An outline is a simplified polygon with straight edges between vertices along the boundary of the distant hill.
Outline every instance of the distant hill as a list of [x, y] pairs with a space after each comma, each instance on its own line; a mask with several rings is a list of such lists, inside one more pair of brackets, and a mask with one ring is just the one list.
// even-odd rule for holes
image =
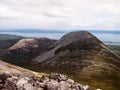
[[21, 39], [25, 37], [15, 35], [1, 34], [0, 35], [0, 51], [3, 49], [7, 49], [13, 45]]
[[9, 39], [5, 40], [0, 40], [0, 50], [3, 49], [7, 49], [12, 46], [20, 40], [22, 38], [17, 38], [13, 39]]
[[6, 40], [15, 39], [19, 39], [24, 37], [21, 36], [13, 35], [5, 34], [0, 34], [0, 40]]
[[[94, 33], [98, 33], [111, 34], [120, 34], [120, 31], [116, 30], [88, 30], [89, 32]], [[77, 31], [77, 30], [73, 30], [76, 31]], [[78, 31], [79, 31], [80, 30], [78, 30]]]
[[35, 29], [24, 29], [26, 30], [22, 29], [20, 30], [0, 30], [0, 32], [14, 32], [27, 33], [64, 33], [66, 31], [54, 30], [47, 30]]
[[20, 39], [24, 38], [24, 37], [13, 35], [4, 34], [0, 34], [0, 59], [1, 57], [1, 56], [4, 51], [12, 46], [20, 40]]
[[[75, 29], [77, 30], [51, 30], [37, 29], [24, 29], [26, 30], [22, 29], [18, 29], [16, 30], [0, 30], [0, 32], [14, 32], [27, 33], [67, 33], [71, 31], [71, 32], [78, 31], [80, 30]], [[120, 31], [116, 30], [86, 30], [92, 33], [100, 33], [113, 34], [120, 34]]]

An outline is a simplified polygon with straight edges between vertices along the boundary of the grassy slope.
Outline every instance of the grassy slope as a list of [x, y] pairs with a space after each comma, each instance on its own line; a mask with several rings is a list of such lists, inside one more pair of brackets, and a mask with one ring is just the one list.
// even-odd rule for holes
[[[93, 78], [95, 79], [87, 78], [88, 79], [85, 78], [81, 79], [81, 82], [92, 86], [97, 88], [101, 87], [101, 89], [106, 90], [119, 90], [120, 82], [119, 84], [120, 80], [120, 77], [117, 76], [113, 74], [112, 76], [107, 78], [107, 79], [102, 78], [104, 77], [98, 78]], [[117, 54], [120, 56], [120, 46], [116, 45], [109, 45], [107, 46]], [[74, 79], [79, 82], [79, 79], [75, 77]]]
[[109, 45], [107, 46], [117, 54], [120, 56], [120, 45]]
[[69, 76], [69, 77], [77, 82], [82, 83], [86, 85], [86, 84], [91, 86], [95, 88], [101, 88], [103, 90], [119, 90], [120, 83], [118, 82], [120, 82], [120, 78], [115, 76], [114, 74], [113, 77], [111, 76], [107, 78], [105, 76], [105, 78], [101, 76], [102, 77], [97, 78], [93, 77], [95, 78], [92, 77], [92, 80], [90, 77], [86, 78], [81, 78], [81, 75], [75, 73], [76, 70], [74, 69], [64, 70], [66, 69], [60, 69], [53, 67], [55, 68], [46, 67], [42, 68], [44, 67], [26, 67], [29, 69], [40, 72], [47, 73], [55, 72], [65, 74]]
[[[97, 77], [92, 77], [92, 78], [90, 77], [86, 78], [82, 78], [82, 74], [81, 76], [79, 73], [80, 72], [75, 70], [78, 70], [73, 68], [73, 70], [71, 67], [67, 69], [64, 69], [64, 67], [62, 67], [59, 69], [55, 67], [54, 68], [46, 67], [33, 67], [35, 66], [31, 67], [32, 66], [28, 67], [26, 67], [32, 70], [43, 72], [48, 72], [46, 73], [55, 72], [62, 73], [66, 74], [73, 79], [78, 82], [85, 84], [91, 85], [93, 87], [97, 88], [101, 88], [103, 90], [119, 90], [120, 82], [119, 84], [120, 80], [120, 75], [116, 75], [117, 71], [116, 69], [115, 73], [113, 69], [112, 71], [111, 69], [109, 70], [113, 73], [109, 75], [109, 72], [106, 71], [102, 72], [100, 71], [99, 73], [99, 71], [94, 74], [98, 74], [99, 77], [95, 78]], [[110, 49], [114, 51], [118, 54], [119, 51], [120, 53], [120, 46], [108, 46]], [[98, 69], [101, 67], [97, 66], [99, 67], [92, 67], [88, 69], [87, 68], [85, 73], [84, 71], [85, 74], [83, 74], [84, 76], [87, 72], [88, 74], [90, 73], [98, 68]], [[104, 76], [100, 76], [101, 73], [103, 73], [102, 75]], [[97, 60], [99, 60], [99, 57], [97, 57]], [[107, 68], [107, 64], [105, 67]], [[100, 63], [100, 62], [101, 61], [97, 62]], [[77, 73], [75, 72], [79, 72]]]

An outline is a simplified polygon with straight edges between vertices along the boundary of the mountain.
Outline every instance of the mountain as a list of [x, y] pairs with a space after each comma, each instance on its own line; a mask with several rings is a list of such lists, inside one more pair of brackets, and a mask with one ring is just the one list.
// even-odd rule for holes
[[[61, 39], [54, 43], [54, 48], [40, 55], [32, 60], [33, 70], [41, 71], [45, 70], [49, 72], [61, 72], [66, 74], [72, 77], [74, 77], [74, 79], [78, 81], [82, 80], [92, 82], [94, 83], [90, 84], [96, 87], [97, 87], [102, 84], [98, 83], [100, 82], [104, 85], [105, 84], [109, 86], [104, 87], [103, 90], [117, 90], [119, 85], [120, 85], [120, 84], [114, 82], [120, 82], [120, 57], [118, 56], [113, 52], [109, 49], [108, 49], [106, 45], [104, 44], [93, 35], [91, 33], [84, 31], [78, 31], [76, 32], [71, 32], [62, 37]], [[113, 87], [117, 89], [113, 89], [111, 86], [110, 88], [112, 82]], [[35, 67], [36, 65], [36, 69]], [[108, 82], [109, 81], [111, 82]]]
[[[96, 59], [103, 60], [105, 60], [109, 62], [110, 64], [111, 62], [109, 61], [113, 60], [114, 64], [117, 66], [119, 66], [120, 61], [119, 61], [119, 57], [106, 47], [106, 45], [105, 45], [99, 40], [94, 36], [88, 32], [84, 31], [80, 31], [76, 32], [73, 32], [69, 33], [61, 38], [60, 40], [55, 43], [55, 47], [51, 50], [47, 52], [46, 52], [34, 59], [33, 58], [33, 63], [38, 64], [50, 66], [58, 65], [59, 66], [67, 64], [67, 62], [71, 61], [72, 62], [68, 64], [71, 65], [73, 65], [72, 61], [73, 62], [81, 62], [78, 64], [79, 63], [75, 64], [75, 66], [79, 65], [77, 66], [81, 66], [80, 64], [82, 63], [86, 63], [85, 66], [85, 67], [89, 67], [87, 66], [92, 65], [96, 63], [97, 65]], [[111, 56], [109, 57], [104, 57], [106, 56]], [[95, 57], [99, 57], [100, 58], [95, 58]], [[63, 61], [64, 63], [61, 62]], [[116, 61], [117, 59], [118, 61]]]
[[29, 61], [30, 63], [30, 60], [38, 55], [43, 52], [47, 51], [51, 48], [50, 45], [54, 43], [56, 40], [54, 40], [46, 38], [25, 38], [23, 39], [22, 39], [19, 41], [14, 45], [5, 51], [2, 56], [5, 61], [19, 65], [24, 65], [22, 64], [26, 65], [27, 62], [27, 65]]

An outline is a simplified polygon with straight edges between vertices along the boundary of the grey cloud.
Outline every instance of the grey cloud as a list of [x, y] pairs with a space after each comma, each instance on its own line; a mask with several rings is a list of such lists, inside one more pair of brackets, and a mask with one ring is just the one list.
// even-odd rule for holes
[[56, 15], [51, 13], [43, 12], [45, 13], [40, 13], [44, 16], [56, 18], [66, 18], [68, 16], [64, 15], [59, 16], [61, 15]]
[[13, 20], [17, 18], [9, 17], [0, 17], [0, 20]]
[[[120, 5], [119, 6], [120, 0], [78, 0], [33, 0], [35, 1], [31, 0], [0, 0], [0, 7], [1, 12], [0, 13], [0, 22], [5, 22], [4, 25], [5, 26], [10, 25], [14, 27], [18, 25], [18, 28], [22, 26], [27, 27], [49, 28], [52, 27], [52, 28], [57, 27], [61, 24], [60, 28], [61, 27], [67, 28], [65, 27], [72, 28], [86, 28], [86, 27], [95, 29], [103, 27], [103, 29], [112, 28], [112, 27], [116, 29], [116, 28], [120, 29], [119, 25], [120, 21], [120, 9], [119, 11]], [[9, 21], [11, 20], [15, 20], [15, 21], [11, 23]], [[113, 18], [114, 19], [109, 19], [109, 18]], [[111, 22], [113, 23], [108, 23]], [[7, 18], [6, 16], [7, 14]]]
[[15, 20], [17, 18], [7, 17], [0, 17], [0, 22], [5, 22]]

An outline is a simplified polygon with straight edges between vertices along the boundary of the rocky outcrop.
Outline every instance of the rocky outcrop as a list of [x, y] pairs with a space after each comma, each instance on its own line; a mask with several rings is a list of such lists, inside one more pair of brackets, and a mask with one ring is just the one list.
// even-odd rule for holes
[[9, 64], [2, 61], [0, 61], [0, 90], [93, 90], [92, 88], [87, 85], [84, 86], [84, 85], [77, 83], [73, 80], [68, 78], [66, 75], [55, 73], [51, 73], [50, 75], [48, 74], [42, 73], [38, 73], [22, 68], [20, 68], [20, 67]]
[[74, 80], [70, 79], [66, 76], [61, 74], [53, 73], [48, 76], [44, 76], [44, 75], [40, 77], [23, 77], [12, 75], [10, 72], [9, 74], [4, 72], [2, 73], [0, 73], [0, 90], [93, 90], [92, 88], [87, 85], [84, 86], [84, 85], [74, 82]]

